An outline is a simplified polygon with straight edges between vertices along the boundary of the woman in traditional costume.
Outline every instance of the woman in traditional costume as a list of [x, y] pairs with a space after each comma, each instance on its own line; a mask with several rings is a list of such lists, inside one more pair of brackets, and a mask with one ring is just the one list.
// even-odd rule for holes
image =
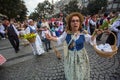
[[37, 35], [36, 38], [35, 42], [33, 43], [31, 43], [32, 49], [34, 55], [40, 55], [45, 52], [43, 47], [42, 42], [37, 32], [36, 27], [34, 24], [33, 20], [31, 19], [29, 20], [28, 21], [28, 26], [25, 30], [26, 35], [27, 34], [31, 33], [35, 33]]
[[[116, 44], [119, 49], [120, 43], [120, 14], [117, 14], [116, 17], [115, 21], [114, 21], [112, 25], [111, 23], [109, 30], [111, 31], [116, 35], [117, 39], [117, 44]], [[107, 39], [106, 42], [107, 43], [111, 44], [109, 45], [114, 45], [115, 39], [114, 40], [114, 35], [112, 34], [110, 34]]]
[[47, 39], [55, 41], [59, 44], [63, 43], [65, 41], [67, 44], [67, 50], [64, 45], [64, 49], [66, 49], [64, 53], [64, 68], [66, 80], [90, 80], [90, 66], [88, 56], [86, 50], [84, 46], [85, 41], [92, 43], [90, 44], [95, 43], [95, 39], [94, 39], [95, 37], [88, 34], [86, 34], [82, 33], [82, 29], [83, 17], [80, 13], [76, 12], [74, 12], [72, 13], [71, 14], [67, 16], [66, 21], [67, 19], [67, 24], [65, 32], [63, 32], [63, 33], [60, 37], [56, 37], [58, 38], [52, 36], [48, 34], [46, 34]]

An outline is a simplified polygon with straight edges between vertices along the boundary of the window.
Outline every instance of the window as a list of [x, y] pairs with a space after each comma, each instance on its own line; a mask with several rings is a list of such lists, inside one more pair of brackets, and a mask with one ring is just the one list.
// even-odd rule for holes
[[116, 3], [114, 3], [112, 8], [117, 8], [118, 4]]
[[120, 2], [118, 5], [118, 8], [120, 8]]

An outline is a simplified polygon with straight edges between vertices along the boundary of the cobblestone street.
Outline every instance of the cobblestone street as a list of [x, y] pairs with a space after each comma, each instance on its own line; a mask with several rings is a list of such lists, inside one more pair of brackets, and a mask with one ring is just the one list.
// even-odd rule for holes
[[0, 0], [0, 80], [120, 80], [120, 0]]
[[[0, 67], [0, 80], [65, 80], [63, 64], [63, 58], [62, 56], [62, 60], [58, 60], [55, 55], [51, 50], [49, 53], [46, 53], [40, 56], [35, 56], [30, 53], [31, 58], [24, 60], [24, 58], [22, 58], [23, 61], [12, 65], [6, 66], [5, 65], [1, 66]], [[87, 49], [90, 61], [91, 71], [91, 80], [120, 80], [120, 49], [118, 52], [114, 57], [109, 59], [107, 58], [103, 58], [97, 55], [93, 49], [91, 45], [87, 44], [86, 45], [86, 49]], [[62, 53], [63, 53], [63, 49], [58, 50]], [[27, 54], [25, 58], [28, 56]], [[1, 51], [4, 52], [6, 51]], [[18, 54], [20, 54], [19, 52]], [[63, 57], [63, 54], [62, 55]]]
[[9, 67], [1, 68], [0, 72], [0, 76], [1, 80], [64, 80], [64, 73], [62, 60], [58, 60], [55, 56], [54, 54], [50, 53], [47, 54], [39, 56], [34, 56], [33, 59], [23, 62], [19, 63], [20, 64], [13, 65]]

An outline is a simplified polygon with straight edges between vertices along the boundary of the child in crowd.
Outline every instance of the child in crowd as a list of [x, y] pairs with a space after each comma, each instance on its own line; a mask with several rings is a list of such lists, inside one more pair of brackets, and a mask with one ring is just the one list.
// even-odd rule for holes
[[46, 33], [51, 35], [51, 34], [48, 28], [46, 27], [48, 26], [43, 26], [42, 29], [43, 27], [42, 33], [41, 37], [42, 35], [42, 41], [44, 42], [46, 51], [49, 52], [47, 51], [51, 50], [50, 40], [47, 39], [45, 35]]

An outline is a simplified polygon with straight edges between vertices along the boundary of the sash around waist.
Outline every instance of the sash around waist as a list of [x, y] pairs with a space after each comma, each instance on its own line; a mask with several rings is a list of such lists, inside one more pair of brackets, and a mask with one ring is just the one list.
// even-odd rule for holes
[[78, 48], [74, 48], [70, 49], [67, 50], [74, 51], [78, 51], [84, 48], [82, 47]]

